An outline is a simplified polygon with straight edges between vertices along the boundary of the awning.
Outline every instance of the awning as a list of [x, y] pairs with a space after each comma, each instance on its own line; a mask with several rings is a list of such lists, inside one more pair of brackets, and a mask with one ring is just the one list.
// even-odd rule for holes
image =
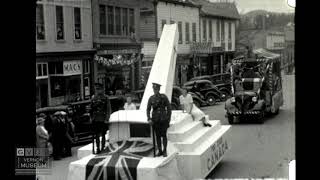
[[253, 53], [266, 58], [270, 58], [272, 59], [279, 58], [280, 56], [280, 54], [278, 54], [274, 53], [262, 48], [258, 48], [260, 49], [253, 50]]

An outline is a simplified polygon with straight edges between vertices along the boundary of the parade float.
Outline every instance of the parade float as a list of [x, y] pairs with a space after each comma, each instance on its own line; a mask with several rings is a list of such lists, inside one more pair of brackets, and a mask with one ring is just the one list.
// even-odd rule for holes
[[198, 178], [204, 178], [212, 171], [225, 155], [230, 148], [230, 142], [228, 139], [231, 127], [230, 125], [221, 125], [220, 120], [210, 120], [211, 127], [203, 127], [202, 122], [198, 121], [193, 121], [190, 115], [181, 111], [172, 111], [170, 126], [167, 133], [168, 137], [167, 157], [154, 157], [154, 149], [153, 134], [150, 126], [147, 121], [146, 111], [148, 98], [153, 94], [152, 86], [152, 82], [156, 82], [162, 85], [160, 92], [166, 94], [171, 100], [177, 53], [178, 32], [176, 24], [164, 26], [161, 37], [150, 74], [141, 103], [139, 110], [122, 110], [114, 112], [110, 117], [109, 122], [109, 130], [107, 134], [108, 141], [105, 148], [100, 154], [92, 154], [92, 143], [78, 149], [78, 160], [69, 164], [68, 180], [80, 180], [109, 179], [114, 180], [118, 179], [157, 180], [171, 179], [182, 180], [186, 180]]

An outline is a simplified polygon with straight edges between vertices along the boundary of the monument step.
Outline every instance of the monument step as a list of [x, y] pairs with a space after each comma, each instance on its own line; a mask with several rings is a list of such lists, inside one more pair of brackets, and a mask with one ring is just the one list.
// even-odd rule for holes
[[173, 111], [171, 117], [170, 126], [168, 130], [168, 132], [176, 131], [178, 130], [185, 125], [186, 125], [193, 122], [193, 120], [190, 114], [184, 113], [181, 112], [183, 111]]
[[225, 155], [228, 150], [230, 150], [231, 146], [230, 142], [228, 138], [228, 135], [230, 131], [231, 127], [230, 125], [223, 125], [218, 131], [210, 136], [191, 152], [179, 152], [178, 157], [178, 164], [179, 170], [183, 176], [187, 179], [194, 179], [205, 178], [216, 166], [222, 159]]
[[182, 142], [187, 138], [191, 136], [192, 134], [196, 132], [200, 129], [204, 128], [203, 123], [199, 121], [194, 121], [194, 122], [186, 124], [187, 125], [182, 125], [182, 127], [175, 131], [168, 132], [168, 140], [172, 142]]
[[202, 127], [204, 128], [192, 133], [192, 135], [186, 138], [183, 142], [179, 142], [175, 143], [178, 149], [182, 152], [191, 152], [195, 149], [194, 148], [198, 146], [210, 136], [222, 127], [220, 121], [209, 121], [209, 123], [213, 126], [211, 127]]

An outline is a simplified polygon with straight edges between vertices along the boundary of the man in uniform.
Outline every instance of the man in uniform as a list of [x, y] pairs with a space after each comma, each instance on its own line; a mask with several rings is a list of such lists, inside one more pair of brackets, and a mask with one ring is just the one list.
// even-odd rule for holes
[[[105, 145], [105, 138], [106, 132], [108, 129], [108, 123], [111, 112], [111, 107], [109, 98], [104, 94], [104, 90], [102, 84], [98, 83], [95, 84], [96, 90], [95, 94], [92, 98], [91, 107], [92, 124], [93, 126], [94, 138], [96, 142], [97, 153], [101, 153], [99, 152], [104, 149]], [[100, 146], [100, 138], [102, 135], [102, 141]]]
[[[153, 125], [153, 129], [155, 132], [158, 150], [158, 152], [157, 156], [161, 156], [162, 154], [165, 158], [167, 155], [167, 135], [166, 135], [169, 125], [171, 117], [171, 106], [167, 97], [165, 94], [160, 94], [160, 87], [161, 85], [156, 83], [152, 83], [153, 87], [154, 95], [151, 96], [148, 101], [147, 110], [147, 114], [148, 122]], [[150, 111], [152, 107], [152, 117], [150, 117]], [[162, 146], [163, 144], [163, 148], [162, 150]]]

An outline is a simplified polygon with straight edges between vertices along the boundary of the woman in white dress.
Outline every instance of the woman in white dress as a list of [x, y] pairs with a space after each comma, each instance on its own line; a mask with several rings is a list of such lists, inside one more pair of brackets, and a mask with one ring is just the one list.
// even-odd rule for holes
[[132, 99], [129, 95], [127, 98], [127, 101], [124, 105], [124, 109], [127, 110], [136, 110], [136, 106], [132, 101]]
[[211, 124], [207, 122], [206, 121], [205, 114], [193, 103], [193, 99], [191, 95], [192, 94], [187, 93], [187, 91], [186, 89], [182, 89], [182, 96], [181, 94], [179, 98], [180, 100], [180, 104], [183, 111], [183, 112], [188, 113], [192, 116], [193, 120], [199, 121], [198, 120], [202, 121], [204, 126], [212, 127], [211, 126]]

